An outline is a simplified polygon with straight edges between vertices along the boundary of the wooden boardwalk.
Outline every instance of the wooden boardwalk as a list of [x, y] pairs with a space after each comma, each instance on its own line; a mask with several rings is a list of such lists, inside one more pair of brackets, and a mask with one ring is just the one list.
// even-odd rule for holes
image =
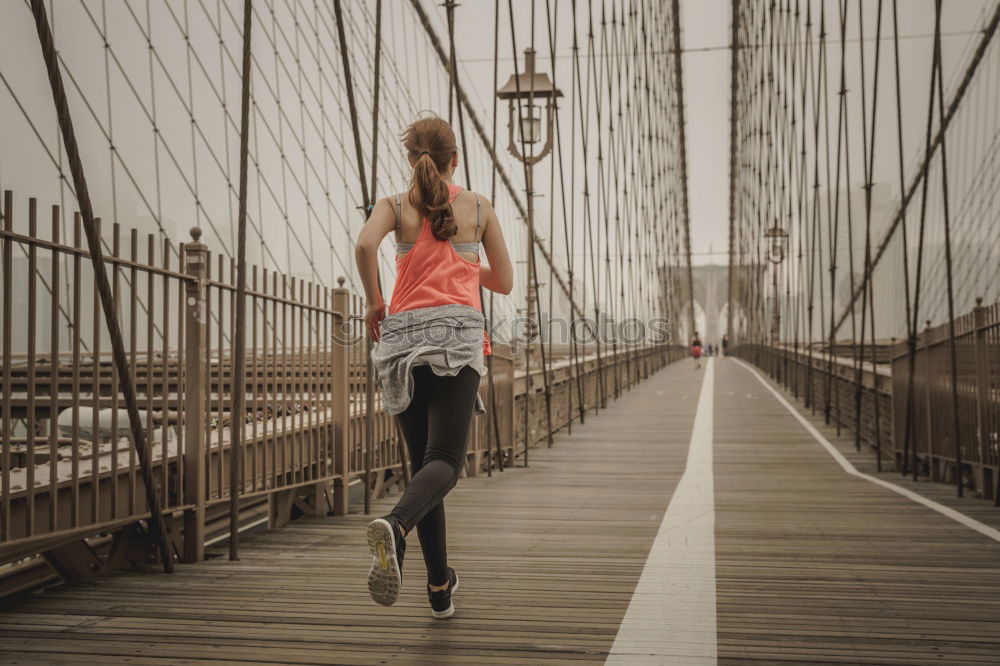
[[[895, 493], [847, 474], [746, 369], [726, 361], [717, 364], [715, 416], [717, 597], [720, 663], [887, 664], [1000, 664], [1000, 544]], [[969, 504], [986, 505], [982, 500], [968, 500]], [[841, 450], [851, 449], [845, 436]]]
[[[698, 636], [717, 641], [717, 656], [686, 658], [687, 636], [671, 636], [647, 619], [634, 596], [653, 547], [678, 547], [657, 535], [684, 470], [703, 376], [685, 362], [664, 369], [548, 448], [532, 450], [531, 467], [462, 481], [448, 499], [450, 562], [463, 578], [454, 619], [435, 622], [428, 615], [417, 539], [410, 540], [402, 599], [389, 609], [367, 599], [364, 515], [300, 520], [282, 529], [245, 537], [237, 564], [221, 559], [180, 567], [175, 575], [124, 573], [9, 602], [0, 614], [0, 660], [4, 663], [154, 663], [235, 662], [333, 664], [516, 664], [604, 662], [623, 624], [651, 637], [615, 663], [990, 664], [1000, 663], [1000, 544], [910, 500], [844, 472], [758, 380], [729, 358], [714, 363], [714, 513], [692, 518], [714, 521], [715, 564], [713, 582], [715, 595], [688, 609], [684, 593], [663, 598], [665, 617], [698, 618], [712, 610], [717, 624]], [[393, 502], [389, 497], [376, 505], [377, 513]]]

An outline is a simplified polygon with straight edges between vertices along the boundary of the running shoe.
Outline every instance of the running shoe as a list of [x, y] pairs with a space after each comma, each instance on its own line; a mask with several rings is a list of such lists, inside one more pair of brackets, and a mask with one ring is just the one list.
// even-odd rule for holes
[[402, 564], [405, 552], [405, 541], [396, 519], [392, 516], [385, 516], [372, 521], [367, 528], [367, 538], [369, 547], [373, 557], [373, 562], [368, 578], [368, 586], [372, 599], [379, 604], [388, 606], [394, 604], [398, 598], [402, 580]]
[[449, 585], [446, 589], [438, 591], [432, 591], [428, 583], [428, 597], [431, 607], [431, 613], [433, 618], [438, 619], [443, 619], [451, 617], [455, 613], [455, 609], [452, 599], [453, 594], [458, 591], [459, 585], [459, 579], [454, 569], [448, 567]]

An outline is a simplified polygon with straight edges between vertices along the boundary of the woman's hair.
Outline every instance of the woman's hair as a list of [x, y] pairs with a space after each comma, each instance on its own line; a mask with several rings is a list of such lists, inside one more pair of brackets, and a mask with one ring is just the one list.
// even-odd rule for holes
[[439, 117], [433, 115], [415, 120], [401, 135], [410, 160], [414, 165], [413, 177], [408, 199], [411, 205], [424, 217], [429, 219], [434, 237], [439, 240], [448, 240], [458, 232], [449, 198], [449, 189], [441, 175], [447, 168], [452, 157], [457, 151], [455, 134], [449, 124]]

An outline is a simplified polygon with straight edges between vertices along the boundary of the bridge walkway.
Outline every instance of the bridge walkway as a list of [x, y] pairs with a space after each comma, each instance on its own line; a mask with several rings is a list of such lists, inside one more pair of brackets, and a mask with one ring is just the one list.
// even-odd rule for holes
[[[769, 388], [735, 359], [719, 359], [697, 372], [687, 361], [669, 366], [557, 439], [554, 448], [533, 450], [529, 467], [463, 480], [447, 500], [451, 562], [463, 578], [454, 619], [433, 621], [427, 611], [417, 539], [411, 540], [402, 599], [390, 609], [372, 604], [366, 592], [367, 553], [363, 537], [367, 516], [303, 519], [281, 529], [245, 537], [236, 563], [221, 558], [179, 567], [175, 575], [122, 573], [8, 602], [0, 615], [0, 663], [159, 663], [230, 662], [332, 664], [550, 664], [592, 662], [631, 664], [845, 663], [854, 664], [994, 664], [1000, 651], [1000, 544], [984, 522], [952, 517], [870, 480], [848, 473]], [[374, 506], [379, 513], [394, 501], [389, 496]]]

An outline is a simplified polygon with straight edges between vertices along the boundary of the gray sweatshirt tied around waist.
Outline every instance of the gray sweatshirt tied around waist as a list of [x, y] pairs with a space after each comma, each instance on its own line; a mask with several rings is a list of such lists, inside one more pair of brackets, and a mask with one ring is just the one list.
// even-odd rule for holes
[[[485, 320], [481, 311], [466, 305], [450, 304], [416, 309], [385, 316], [380, 325], [380, 339], [370, 353], [377, 383], [381, 390], [383, 406], [389, 414], [395, 415], [404, 412], [413, 397], [413, 383], [411, 368], [427, 364], [437, 376], [455, 376], [466, 366], [472, 367], [481, 377], [487, 373], [483, 352]], [[477, 394], [476, 413], [485, 413], [485, 407]]]

